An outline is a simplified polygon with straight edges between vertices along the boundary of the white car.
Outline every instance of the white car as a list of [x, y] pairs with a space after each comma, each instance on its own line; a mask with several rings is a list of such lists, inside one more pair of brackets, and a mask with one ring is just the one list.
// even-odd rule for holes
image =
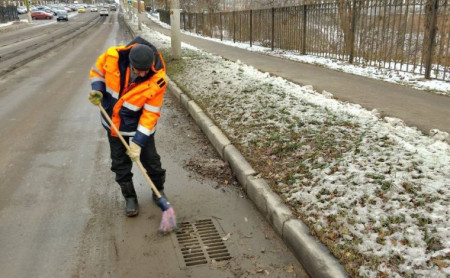
[[90, 12], [97, 12], [98, 11], [97, 7], [91, 7], [90, 10]]
[[108, 16], [109, 14], [109, 13], [108, 9], [104, 8], [100, 9], [100, 13], [99, 11], [100, 16]]
[[17, 10], [19, 14], [26, 14], [27, 12], [27, 8], [23, 6], [19, 6], [18, 8], [17, 6]]

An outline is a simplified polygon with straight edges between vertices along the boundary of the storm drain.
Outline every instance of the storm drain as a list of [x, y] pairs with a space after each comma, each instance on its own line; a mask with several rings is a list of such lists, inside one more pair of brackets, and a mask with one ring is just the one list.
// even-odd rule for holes
[[210, 219], [200, 220], [194, 222], [182, 222], [179, 227], [179, 232], [176, 233], [176, 237], [178, 242], [183, 260], [186, 266], [195, 266], [209, 263], [213, 260], [218, 261], [229, 260], [231, 257], [226, 247], [215, 226], [214, 222]]

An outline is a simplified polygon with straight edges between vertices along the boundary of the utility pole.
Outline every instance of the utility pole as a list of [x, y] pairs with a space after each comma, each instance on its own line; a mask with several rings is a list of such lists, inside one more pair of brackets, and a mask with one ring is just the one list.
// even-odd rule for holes
[[173, 58], [177, 60], [182, 58], [181, 57], [181, 51], [180, 30], [180, 15], [179, 0], [172, 0], [170, 4], [170, 11], [171, 33], [171, 45]]
[[128, 13], [128, 18], [131, 22], [132, 18], [132, 3], [131, 1], [123, 0], [123, 6], [124, 4], [123, 8], [127, 7], [126, 8], [126, 13]]
[[138, 0], [137, 3], [138, 7], [137, 8], [138, 26], [138, 30], [141, 31], [142, 31], [142, 26], [140, 14], [141, 12], [141, 4], [140, 0]]
[[27, 10], [27, 15], [28, 23], [32, 23], [32, 20], [30, 8], [30, 3], [29, 1], [31, 0], [25, 0], [25, 2]]

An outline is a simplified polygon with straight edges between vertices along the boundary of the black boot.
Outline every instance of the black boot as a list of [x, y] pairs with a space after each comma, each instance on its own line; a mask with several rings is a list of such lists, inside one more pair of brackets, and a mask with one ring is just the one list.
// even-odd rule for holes
[[134, 186], [132, 181], [128, 182], [123, 182], [119, 184], [121, 188], [121, 190], [126, 202], [126, 214], [128, 217], [132, 217], [138, 215], [139, 211], [137, 196], [135, 191]]

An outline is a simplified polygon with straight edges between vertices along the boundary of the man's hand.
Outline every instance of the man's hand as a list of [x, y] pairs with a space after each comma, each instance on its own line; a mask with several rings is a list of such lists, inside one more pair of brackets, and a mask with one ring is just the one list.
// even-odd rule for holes
[[128, 156], [134, 161], [137, 161], [139, 159], [141, 151], [141, 147], [135, 143], [133, 142], [131, 142], [129, 146], [129, 150], [127, 152]]
[[91, 91], [88, 98], [91, 103], [97, 106], [99, 105], [103, 96], [101, 92], [99, 91], [94, 91], [96, 90], [92, 91]]

